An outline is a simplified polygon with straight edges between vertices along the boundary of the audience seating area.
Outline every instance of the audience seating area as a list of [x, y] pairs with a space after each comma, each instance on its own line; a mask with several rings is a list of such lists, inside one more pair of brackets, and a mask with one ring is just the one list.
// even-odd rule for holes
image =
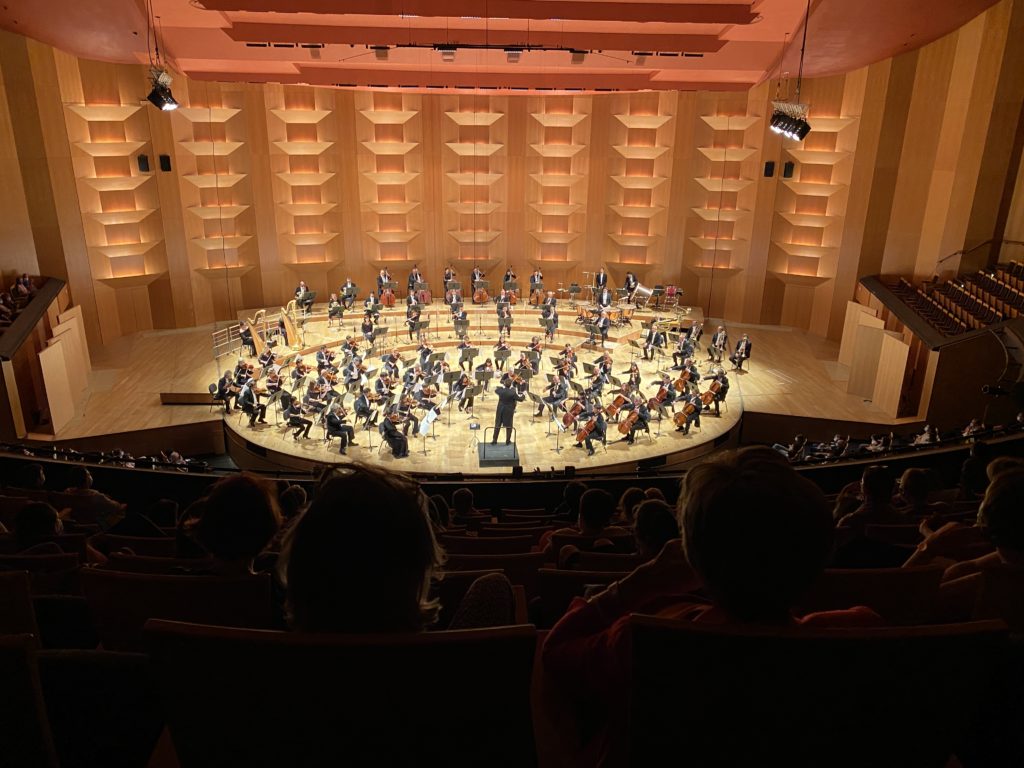
[[[203, 499], [179, 498], [176, 520], [156, 519], [129, 534], [89, 518], [93, 505], [56, 488], [2, 488], [0, 522], [12, 532], [0, 537], [0, 734], [16, 764], [162, 766], [333, 764], [568, 765], [580, 735], [562, 721], [566, 700], [550, 694], [541, 652], [546, 635], [582, 597], [601, 592], [648, 562], [679, 529], [651, 542], [639, 516], [647, 504], [673, 509], [675, 496], [639, 479], [597, 523], [585, 514], [584, 483], [561, 483], [561, 496], [541, 506], [509, 482], [500, 484], [501, 508], [479, 510], [464, 489], [430, 502], [432, 525], [446, 558], [429, 591], [440, 604], [438, 619], [429, 633], [349, 634], [288, 632], [290, 610], [278, 560], [306, 505], [287, 510], [295, 484], [277, 483], [287, 536], [275, 537], [244, 572], [228, 572], [192, 526]], [[1011, 742], [994, 749], [976, 725], [981, 717], [1024, 719], [1024, 703], [1007, 681], [1020, 680], [1024, 629], [1024, 567], [990, 567], [951, 599], [946, 593], [945, 564], [913, 561], [929, 535], [947, 524], [969, 528], [978, 514], [980, 493], [948, 481], [935, 463], [926, 514], [917, 514], [892, 487], [893, 512], [857, 526], [839, 511], [868, 501], [850, 485], [825, 497], [836, 509], [836, 554], [792, 609], [796, 617], [863, 606], [885, 627], [817, 630], [712, 626], [634, 616], [628, 751], [630, 765], [652, 765], [682, 744], [694, 765], [758, 764], [759, 755], [786, 753], [788, 765], [944, 765], [952, 753], [967, 768], [1021, 746]], [[499, 623], [464, 629], [465, 610], [481, 581], [498, 578], [510, 585], [514, 609]], [[58, 507], [68, 531], [27, 539], [17, 531], [30, 504]], [[115, 693], [96, 714], [88, 714], [95, 693], [80, 681], [95, 679]], [[396, 541], [337, 541], [338, 559], [351, 547], [390, 548]], [[121, 718], [135, 724], [132, 737], [120, 745], [108, 729]], [[368, 571], [352, 591], [372, 590], [385, 574]], [[992, 556], [993, 544], [981, 539], [970, 556]], [[145, 515], [148, 508], [133, 500], [124, 521]], [[713, 598], [697, 588], [686, 598], [705, 604]], [[46, 464], [47, 477], [60, 474], [59, 464]], [[912, 457], [928, 470], [928, 452]], [[118, 500], [117, 486], [100, 488]], [[310, 504], [318, 488], [306, 483]], [[619, 493], [601, 497], [613, 506]]]
[[999, 264], [990, 269], [934, 284], [915, 285], [902, 276], [890, 287], [905, 303], [916, 311], [944, 336], [950, 337], [1019, 317], [1024, 309], [1024, 264], [1015, 261], [1007, 264]]

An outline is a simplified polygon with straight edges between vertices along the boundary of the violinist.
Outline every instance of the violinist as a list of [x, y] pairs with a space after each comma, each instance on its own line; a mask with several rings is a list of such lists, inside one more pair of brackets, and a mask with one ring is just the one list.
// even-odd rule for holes
[[543, 353], [543, 344], [538, 336], [533, 336], [530, 343], [528, 344], [527, 349], [528, 352], [533, 352], [539, 354]]
[[379, 322], [379, 313], [376, 295], [372, 291], [367, 297], [367, 298], [364, 302], [364, 310], [367, 315], [371, 315], [374, 322]]
[[403, 386], [403, 395], [407, 394], [422, 377], [423, 375], [421, 367], [417, 364], [410, 367], [404, 372], [402, 380]]
[[414, 434], [418, 433], [420, 421], [414, 412], [417, 402], [415, 398], [410, 396], [404, 396], [394, 408], [394, 411], [399, 415], [401, 420], [404, 424], [403, 434], [408, 435], [410, 429]]
[[339, 300], [337, 294], [331, 292], [328, 303], [328, 319], [334, 319], [343, 320], [344, 310], [345, 308]]
[[418, 348], [419, 365], [425, 368], [428, 364], [430, 355], [434, 352], [427, 342], [422, 341]]
[[548, 395], [543, 398], [539, 409], [535, 416], [539, 417], [543, 415], [545, 404], [550, 410], [553, 421], [558, 408], [564, 409], [564, 403], [568, 396], [568, 386], [565, 380], [556, 373], [552, 375], [551, 381], [547, 389]]
[[356, 417], [361, 417], [366, 419], [368, 423], [372, 423], [376, 418], [376, 412], [370, 407], [369, 392], [367, 388], [365, 386], [360, 387], [359, 394], [356, 398], [353, 407]]
[[716, 363], [721, 363], [723, 353], [727, 346], [728, 342], [728, 335], [724, 327], [720, 325], [712, 337], [711, 344], [708, 348], [708, 361], [712, 361]]
[[372, 346], [374, 334], [374, 322], [372, 312], [367, 312], [364, 317], [361, 327], [362, 334], [367, 344]]
[[426, 382], [435, 380], [433, 378], [429, 379], [425, 378], [415, 384], [412, 391], [412, 395], [418, 403], [418, 407], [428, 410], [437, 409], [437, 405], [432, 399], [437, 393], [435, 386], [431, 383]]
[[305, 438], [309, 438], [309, 432], [313, 422], [311, 420], [304, 418], [304, 412], [298, 399], [286, 394], [282, 399], [286, 399], [286, 403], [283, 415], [289, 427], [293, 427], [297, 429], [293, 434], [293, 440], [298, 441], [300, 435]]
[[345, 309], [351, 309], [356, 299], [357, 287], [351, 278], [346, 278], [345, 283], [340, 286], [339, 291], [340, 296]]
[[264, 371], [271, 367], [274, 361], [275, 356], [272, 347], [272, 345], [268, 344], [263, 353], [258, 357], [258, 363]]
[[458, 351], [460, 358], [459, 366], [461, 370], [465, 371], [467, 366], [471, 366], [471, 362], [470, 358], [462, 356], [463, 350], [472, 349], [472, 345], [469, 339], [469, 335], [467, 333], [461, 340], [456, 348]]
[[640, 389], [641, 385], [641, 374], [637, 363], [633, 361], [627, 371], [623, 371], [622, 374], [628, 376], [627, 381], [630, 386], [634, 389]]
[[411, 296], [414, 292], [417, 284], [423, 282], [422, 277], [417, 265], [415, 264], [408, 277], [407, 284], [409, 293]]
[[632, 303], [637, 289], [639, 285], [638, 281], [635, 275], [632, 271], [627, 271], [625, 276], [624, 287], [627, 292], [627, 302]]
[[643, 351], [644, 360], [654, 360], [656, 350], [664, 346], [665, 340], [664, 334], [658, 330], [654, 321], [652, 321], [645, 336]]
[[525, 351], [521, 353], [515, 367], [516, 374], [518, 374], [522, 371], [526, 371], [533, 375], [537, 372], [534, 367], [533, 361], [528, 357]]
[[453, 383], [452, 391], [452, 395], [457, 398], [459, 403], [458, 409], [461, 413], [464, 411], [471, 415], [473, 406], [474, 399], [472, 395], [468, 394], [473, 386], [467, 373], [463, 373], [457, 381]]
[[[499, 337], [498, 341], [494, 347], [495, 352], [510, 350], [510, 347], [505, 338], [505, 334], [502, 332]], [[504, 356], [500, 357], [496, 355], [495, 357], [498, 370], [504, 370], [505, 360]]]
[[[489, 372], [493, 374], [494, 369], [494, 365], [491, 359], [487, 358], [484, 362], [476, 366], [475, 373]], [[483, 382], [483, 388], [486, 393], [489, 389], [489, 380], [485, 379]]]
[[408, 327], [408, 336], [410, 343], [414, 338], [414, 334], [418, 332], [418, 325], [421, 321], [421, 311], [418, 305], [410, 305], [407, 312], [407, 318], [406, 323]]
[[[584, 412], [580, 417], [580, 421], [588, 426], [589, 430], [585, 436], [584, 441], [588, 455], [592, 457], [595, 453], [593, 446], [593, 440], [600, 440], [602, 444], [606, 444], [607, 440], [607, 423], [604, 415], [602, 406], [598, 403], [594, 403], [591, 408]], [[582, 448], [584, 444], [577, 442], [575, 447]]]
[[326, 401], [322, 399], [322, 390], [315, 382], [311, 382], [303, 398], [303, 407], [307, 413], [320, 413], [326, 405]]
[[409, 455], [408, 444], [408, 438], [399, 431], [397, 424], [398, 414], [390, 414], [379, 426], [380, 433], [391, 449], [393, 454], [396, 459], [404, 458]]
[[640, 431], [649, 432], [650, 413], [646, 403], [642, 397], [634, 397], [623, 409], [637, 414], [638, 418], [633, 423], [630, 427], [627, 436], [624, 438], [627, 443], [631, 445], [635, 443], [635, 432]]
[[506, 445], [511, 444], [511, 438], [515, 413], [517, 405], [525, 399], [526, 382], [513, 384], [513, 379], [509, 374], [505, 374], [495, 392], [498, 398], [498, 402], [495, 415], [495, 420], [491, 444], [497, 445], [499, 429], [505, 428]]
[[232, 398], [236, 400], [235, 408], [237, 406], [238, 390], [234, 389], [234, 379], [231, 372], [225, 371], [217, 383], [217, 391], [213, 399], [216, 401], [222, 401], [225, 405], [225, 411], [229, 414], [232, 410]]
[[255, 343], [253, 339], [252, 332], [248, 326], [242, 325], [240, 332], [240, 338], [241, 346], [247, 350], [250, 357], [255, 356], [256, 352]]
[[311, 309], [314, 302], [314, 298], [306, 283], [300, 280], [299, 284], [295, 290], [295, 295], [296, 303], [304, 313], [308, 313]]
[[744, 333], [736, 346], [734, 353], [730, 356], [730, 360], [733, 364], [736, 370], [741, 370], [744, 361], [750, 358], [750, 354], [752, 350], [752, 343], [749, 339], [748, 334]]
[[400, 360], [399, 356], [395, 353], [391, 353], [382, 357], [382, 365], [381, 376], [393, 379], [397, 378], [398, 370], [398, 364]]
[[363, 373], [363, 368], [361, 359], [358, 355], [354, 355], [349, 363], [343, 371], [345, 378], [344, 382], [347, 390], [352, 385], [361, 381]]
[[290, 376], [293, 391], [298, 387], [305, 377], [307, 373], [307, 368], [302, 361], [301, 357], [297, 357], [294, 365], [291, 371]]
[[699, 428], [701, 427], [700, 418], [704, 406], [698, 391], [694, 388], [690, 393], [682, 396], [680, 400], [683, 406], [683, 413], [689, 408], [690, 412], [686, 415], [685, 420], [681, 425], [677, 426], [676, 431], [685, 434], [689, 434], [690, 426], [694, 425]]
[[317, 370], [322, 371], [326, 368], [332, 368], [332, 362], [334, 357], [334, 353], [328, 349], [326, 345], [322, 345], [316, 354]]
[[276, 370], [272, 370], [267, 374], [266, 383], [266, 390], [269, 395], [272, 395], [281, 390], [282, 384], [279, 372]]
[[240, 358], [233, 371], [233, 377], [239, 386], [244, 383], [245, 379], [248, 375], [248, 367], [246, 362]]
[[559, 357], [570, 359], [575, 366], [577, 360], [577, 356], [571, 343], [566, 343], [563, 348], [559, 353]]
[[392, 392], [387, 380], [383, 376], [379, 376], [376, 380], [374, 387], [375, 393], [382, 402], [386, 401], [392, 397]]
[[326, 423], [327, 435], [339, 438], [340, 449], [339, 453], [346, 456], [346, 449], [349, 445], [356, 446], [354, 431], [353, 427], [345, 422], [346, 416], [346, 412], [338, 402], [331, 405], [326, 418]]
[[727, 395], [730, 386], [727, 374], [723, 368], [718, 366], [708, 375], [704, 376], [704, 380], [713, 380], [718, 382], [720, 386], [718, 392], [714, 394], [714, 402], [715, 416], [720, 417], [720, 403], [724, 401]]

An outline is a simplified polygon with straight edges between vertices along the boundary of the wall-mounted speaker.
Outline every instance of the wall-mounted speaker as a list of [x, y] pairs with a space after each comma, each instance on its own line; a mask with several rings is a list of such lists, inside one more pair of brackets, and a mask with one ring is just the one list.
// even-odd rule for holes
[[795, 165], [792, 161], [788, 161], [783, 165], [783, 170], [782, 177], [788, 179], [793, 177]]
[[159, 164], [161, 172], [170, 172], [172, 168], [171, 164], [171, 160], [170, 156], [162, 153], [159, 157]]
[[776, 165], [774, 161], [767, 161], [764, 165], [764, 177], [769, 178], [774, 176], [775, 170], [775, 165]]
[[144, 154], [137, 155], [137, 160], [139, 171], [143, 173], [150, 173], [150, 164], [148, 155]]

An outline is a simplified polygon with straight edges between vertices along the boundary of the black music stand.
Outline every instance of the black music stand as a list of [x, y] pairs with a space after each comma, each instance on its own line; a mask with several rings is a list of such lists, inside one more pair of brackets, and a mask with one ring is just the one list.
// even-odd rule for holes
[[473, 366], [474, 358], [479, 355], [479, 348], [470, 347], [461, 350], [460, 358], [459, 362], [461, 371], [462, 362], [469, 362], [471, 371]]
[[454, 320], [454, 327], [456, 335], [459, 339], [464, 338], [468, 332], [470, 323], [469, 318], [464, 320]]
[[538, 322], [544, 329], [545, 333], [545, 337], [550, 337], [553, 341], [557, 328], [554, 318], [539, 318]]
[[494, 355], [495, 362], [502, 361], [507, 361], [511, 355], [512, 349], [508, 349], [506, 350], [497, 350]]
[[485, 371], [474, 371], [474, 378], [481, 387], [482, 391], [480, 395], [481, 399], [485, 399], [487, 392], [487, 385], [494, 376], [494, 371], [483, 370]]
[[585, 330], [589, 332], [590, 336], [583, 344], [593, 347], [597, 346], [595, 339], [600, 338], [601, 334], [600, 330], [595, 323], [589, 322], [585, 322], [584, 325]]

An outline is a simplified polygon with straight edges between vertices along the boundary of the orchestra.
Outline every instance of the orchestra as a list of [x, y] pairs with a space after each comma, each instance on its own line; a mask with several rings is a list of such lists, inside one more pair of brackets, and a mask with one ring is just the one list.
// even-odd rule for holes
[[[492, 392], [497, 395], [494, 442], [502, 428], [511, 443], [515, 407], [527, 397], [534, 377], [539, 376], [545, 345], [554, 341], [563, 282], [545, 289], [543, 272], [534, 268], [529, 275], [529, 305], [523, 311], [540, 319], [538, 335], [512, 334], [518, 277], [512, 266], [494, 268], [503, 278], [495, 293], [488, 297], [484, 269], [474, 264], [470, 273], [473, 304], [494, 303], [494, 316], [482, 307], [470, 310], [481, 325], [470, 338], [468, 321], [445, 330], [427, 328], [432, 304], [423, 274], [414, 263], [406, 278], [406, 332], [396, 340], [378, 332], [385, 294], [394, 294], [392, 274], [385, 268], [377, 274], [376, 289], [366, 296], [359, 330], [368, 350], [347, 334], [339, 344], [316, 326], [316, 317], [285, 323], [283, 315], [241, 324], [234, 335], [252, 363], [242, 360], [210, 387], [213, 401], [226, 411], [243, 410], [252, 429], [266, 422], [267, 407], [275, 402], [295, 441], [309, 437], [311, 424], [323, 427], [325, 442], [337, 437], [341, 456], [357, 443], [351, 417], [377, 429], [397, 459], [409, 455], [408, 436], [434, 420], [447, 403], [473, 418], [474, 407], [486, 402], [495, 370], [502, 373]], [[699, 318], [690, 323], [679, 311], [674, 322], [656, 314], [641, 314], [642, 328], [635, 332], [628, 319], [639, 297], [641, 310], [652, 293], [628, 270], [621, 286], [614, 286], [604, 267], [581, 281], [590, 300], [579, 308], [578, 325], [566, 334], [601, 347], [599, 358], [581, 365], [572, 342], [556, 347], [548, 384], [534, 387], [537, 418], [547, 410], [558, 428], [547, 427], [548, 435], [570, 430], [576, 445], [594, 457], [597, 440], [607, 446], [610, 425], [617, 428], [625, 444], [633, 444], [639, 430], [652, 437], [651, 419], [671, 419], [678, 433], [689, 436], [705, 411], [720, 416], [730, 383], [720, 363], [727, 355], [734, 370], [742, 370], [751, 356], [752, 342], [744, 333], [730, 353], [725, 325], [718, 325], [705, 348], [700, 346], [703, 328]], [[450, 310], [452, 322], [470, 320], [455, 267], [450, 263], [442, 270], [444, 290], [440, 311]], [[349, 277], [330, 296], [320, 320], [344, 322], [345, 311], [356, 305], [358, 289]], [[305, 314], [313, 310], [315, 294], [303, 280], [295, 289], [295, 307]], [[280, 351], [294, 342], [293, 353], [276, 354], [271, 331], [276, 325], [282, 338], [275, 347]], [[695, 349], [707, 353], [708, 375], [698, 372]], [[578, 283], [571, 284], [566, 301], [577, 309]], [[491, 355], [481, 362], [476, 354], [497, 336]], [[379, 373], [369, 366], [371, 352], [380, 355]], [[672, 368], [654, 363], [671, 352]], [[438, 384], [448, 383], [449, 398], [439, 397]], [[350, 411], [343, 406], [348, 395], [355, 397]], [[630, 360], [628, 341], [639, 354]], [[304, 346], [311, 329], [314, 346]], [[289, 332], [299, 331], [300, 339], [288, 339]]]

